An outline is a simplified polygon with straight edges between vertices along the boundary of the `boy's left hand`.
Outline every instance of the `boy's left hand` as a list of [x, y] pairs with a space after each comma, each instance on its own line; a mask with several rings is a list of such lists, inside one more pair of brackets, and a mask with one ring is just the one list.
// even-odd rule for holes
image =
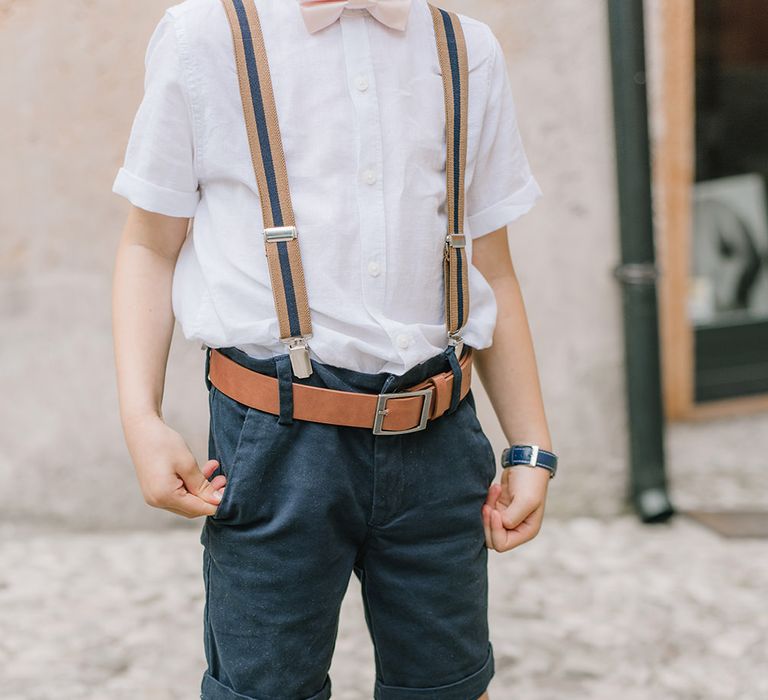
[[548, 470], [540, 467], [534, 468], [523, 465], [512, 467], [507, 467], [502, 470], [501, 483], [494, 483], [490, 486], [485, 504], [481, 507], [487, 547], [500, 552], [505, 552], [534, 538], [540, 530], [544, 513], [546, 495], [550, 478]]

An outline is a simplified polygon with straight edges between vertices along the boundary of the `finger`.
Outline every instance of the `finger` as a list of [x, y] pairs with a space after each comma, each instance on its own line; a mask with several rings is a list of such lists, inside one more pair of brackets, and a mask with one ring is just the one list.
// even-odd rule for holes
[[490, 515], [491, 535], [492, 545], [494, 549], [500, 552], [506, 551], [507, 547], [507, 532], [502, 523], [501, 514], [496, 510], [491, 510]]
[[538, 504], [532, 503], [518, 496], [512, 500], [511, 504], [501, 511], [503, 524], [505, 528], [511, 530], [517, 527], [536, 510]]
[[203, 500], [194, 494], [178, 491], [168, 509], [173, 510], [186, 517], [192, 518], [213, 515], [216, 513], [217, 507]]
[[498, 510], [491, 513], [492, 521], [492, 537], [495, 549], [500, 552], [505, 552], [510, 550], [529, 540], [533, 537], [529, 529], [522, 525], [515, 529], [510, 530], [504, 527], [501, 514]]
[[214, 493], [219, 492], [221, 497], [223, 497], [223, 490], [227, 482], [227, 477], [223, 474], [218, 475], [212, 479], [211, 478], [212, 473], [215, 472], [219, 465], [218, 460], [210, 460], [203, 466], [202, 471], [203, 475], [210, 481], [211, 488]]
[[491, 534], [491, 512], [497, 508], [498, 499], [501, 493], [501, 487], [497, 484], [491, 484], [488, 489], [486, 500], [481, 509], [485, 533], [486, 545], [489, 548], [493, 548], [493, 542]]
[[503, 518], [500, 512], [497, 511], [500, 521], [505, 532], [505, 542], [503, 551], [507, 551], [533, 539], [539, 531], [541, 518], [536, 515], [539, 511], [538, 509], [532, 516], [526, 519], [513, 529], [504, 528]]
[[497, 503], [499, 498], [502, 493], [502, 489], [500, 484], [494, 483], [489, 486], [487, 495], [485, 503], [493, 509], [497, 509]]
[[516, 529], [520, 531], [529, 539], [531, 539], [537, 535], [541, 528], [543, 520], [545, 506], [544, 502], [533, 511], [531, 513]]
[[515, 547], [531, 540], [535, 537], [537, 530], [536, 526], [528, 520], [526, 520], [513, 530], [508, 530], [508, 547]]
[[490, 514], [492, 510], [490, 506], [486, 504], [484, 504], [481, 509], [482, 513], [482, 517], [485, 535], [485, 543], [488, 548], [493, 548], [493, 541], [491, 535], [491, 523]]
[[216, 506], [221, 501], [221, 489], [215, 489], [205, 476], [202, 470], [198, 466], [194, 461], [177, 470], [188, 492], [207, 502]]
[[189, 514], [185, 511], [178, 507], [167, 506], [162, 509], [175, 514], [184, 517], [189, 517]]
[[218, 475], [210, 482], [212, 488], [216, 491], [220, 490], [225, 486], [227, 482], [227, 478], [223, 475]]
[[218, 468], [219, 464], [218, 460], [208, 460], [201, 470], [206, 479], [210, 479], [210, 478], [214, 471]]

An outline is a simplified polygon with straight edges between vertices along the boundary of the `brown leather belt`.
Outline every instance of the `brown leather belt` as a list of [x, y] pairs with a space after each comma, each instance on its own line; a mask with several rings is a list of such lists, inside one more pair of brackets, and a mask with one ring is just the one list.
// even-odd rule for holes
[[[453, 384], [453, 374], [450, 370], [433, 376], [401, 392], [382, 394], [371, 394], [342, 391], [293, 383], [293, 417], [297, 419], [336, 425], [367, 428], [375, 434], [401, 434], [423, 430], [429, 421], [442, 415], [450, 406]], [[208, 379], [218, 390], [238, 402], [259, 410], [279, 415], [279, 384], [276, 378], [246, 368], [216, 350], [211, 348]], [[460, 398], [465, 398], [471, 386], [472, 348], [466, 345], [459, 362], [462, 372]]]

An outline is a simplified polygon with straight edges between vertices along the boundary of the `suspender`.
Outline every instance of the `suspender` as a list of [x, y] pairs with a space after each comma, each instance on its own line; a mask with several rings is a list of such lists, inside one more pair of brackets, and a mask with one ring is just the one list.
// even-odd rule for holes
[[[254, 0], [222, 0], [232, 31], [238, 77], [248, 138], [263, 214], [264, 240], [274, 302], [279, 324], [280, 340], [287, 344], [294, 375], [301, 378], [308, 377], [312, 372], [307, 341], [313, 334], [296, 226], [291, 201], [285, 160], [265, 46]], [[464, 210], [464, 178], [467, 145], [468, 65], [464, 35], [457, 14], [430, 5], [444, 86], [446, 117], [446, 208], [448, 227], [444, 249], [444, 278], [446, 327], [450, 344], [460, 353], [461, 331], [468, 319], [469, 307], [468, 269], [463, 228]]]
[[450, 344], [461, 345], [460, 332], [467, 322], [469, 311], [469, 293], [468, 268], [463, 227], [465, 190], [464, 183], [467, 143], [468, 83], [468, 64], [465, 38], [457, 15], [430, 4], [444, 86], [446, 117], [446, 162], [447, 184], [446, 209], [448, 221], [448, 228], [444, 250], [444, 280], [446, 325]]
[[297, 377], [308, 377], [312, 372], [306, 340], [313, 334], [302, 264], [288, 182], [285, 160], [268, 63], [257, 11], [253, 0], [222, 0], [232, 29], [240, 89], [248, 137], [263, 213], [264, 239], [273, 297], [279, 324], [280, 340], [288, 345], [293, 371]]

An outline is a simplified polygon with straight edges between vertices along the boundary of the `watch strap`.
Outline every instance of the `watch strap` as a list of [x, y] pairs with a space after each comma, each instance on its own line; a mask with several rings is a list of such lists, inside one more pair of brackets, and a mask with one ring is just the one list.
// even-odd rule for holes
[[501, 462], [502, 467], [507, 467], [519, 465], [525, 465], [533, 467], [542, 467], [550, 471], [550, 478], [554, 477], [557, 467], [558, 458], [554, 453], [543, 449], [536, 445], [514, 445], [507, 448], [502, 451]]

